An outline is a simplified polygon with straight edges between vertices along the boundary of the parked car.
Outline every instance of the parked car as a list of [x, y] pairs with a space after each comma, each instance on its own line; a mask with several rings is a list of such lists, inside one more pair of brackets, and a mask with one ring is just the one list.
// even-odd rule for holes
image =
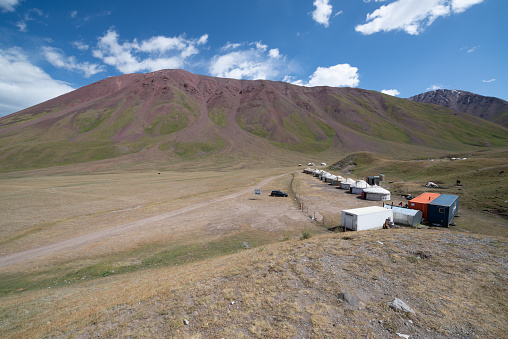
[[288, 197], [288, 194], [279, 190], [273, 190], [270, 195], [270, 196], [287, 197]]

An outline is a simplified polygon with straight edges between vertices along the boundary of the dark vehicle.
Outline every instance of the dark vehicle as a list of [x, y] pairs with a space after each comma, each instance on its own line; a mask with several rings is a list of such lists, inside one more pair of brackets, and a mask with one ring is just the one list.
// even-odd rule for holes
[[288, 194], [283, 192], [279, 190], [273, 190], [270, 195], [271, 196], [288, 197]]

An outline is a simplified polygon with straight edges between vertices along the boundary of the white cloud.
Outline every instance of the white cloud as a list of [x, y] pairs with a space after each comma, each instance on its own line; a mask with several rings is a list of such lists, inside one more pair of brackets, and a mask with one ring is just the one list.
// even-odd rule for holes
[[493, 78], [493, 79], [486, 80], [482, 80], [482, 82], [487, 83], [493, 82], [497, 80], [498, 79]]
[[270, 57], [274, 59], [279, 59], [281, 56], [279, 51], [280, 50], [276, 48], [274, 49], [270, 49], [269, 54]]
[[484, 0], [398, 0], [383, 6], [368, 14], [366, 19], [367, 23], [355, 26], [355, 30], [363, 34], [367, 35], [383, 31], [402, 30], [411, 35], [418, 35], [428, 26], [432, 24], [437, 18], [447, 16], [453, 13], [461, 13], [473, 5], [481, 2]]
[[98, 73], [105, 71], [105, 67], [103, 65], [93, 64], [87, 62], [79, 63], [74, 56], [66, 57], [61, 50], [51, 47], [43, 47], [42, 52], [47, 61], [57, 68], [61, 68], [76, 72], [83, 73], [86, 78]]
[[76, 18], [78, 14], [77, 10], [74, 10], [69, 13], [69, 14], [71, 18]]
[[232, 43], [228, 42], [223, 48], [222, 46], [222, 50], [230, 50], [238, 48], [242, 46], [242, 44], [240, 43]]
[[20, 48], [12, 48], [7, 50], [0, 50], [0, 89], [0, 117], [34, 105], [71, 91], [74, 89], [63, 82], [53, 79], [40, 68], [30, 63]]
[[312, 13], [312, 16], [314, 20], [318, 23], [323, 25], [326, 27], [330, 26], [329, 25], [329, 20], [332, 13], [332, 5], [329, 4], [329, 0], [315, 0], [313, 4], [316, 8]]
[[173, 37], [158, 36], [139, 42], [135, 39], [131, 42], [120, 43], [118, 34], [114, 29], [110, 29], [104, 36], [100, 37], [97, 46], [92, 52], [93, 56], [100, 59], [106, 64], [113, 66], [122, 73], [131, 73], [141, 71], [153, 71], [165, 68], [182, 68], [188, 58], [199, 53], [197, 46], [205, 44], [208, 39], [207, 33], [198, 39], [187, 39], [183, 36]]
[[452, 0], [452, 6], [453, 10], [455, 13], [459, 13], [463, 12], [473, 5], [482, 3], [485, 0]]
[[314, 73], [309, 77], [309, 81], [306, 83], [301, 80], [294, 81], [292, 77], [286, 76], [283, 81], [292, 83], [296, 85], [309, 87], [320, 86], [343, 87], [357, 87], [359, 84], [359, 79], [358, 68], [352, 66], [348, 64], [337, 64], [339, 65], [332, 66], [328, 68], [318, 67]]
[[88, 45], [81, 41], [76, 41], [72, 43], [72, 47], [73, 46], [79, 50], [84, 51], [85, 51], [89, 49], [89, 45]]
[[222, 55], [216, 55], [212, 60], [210, 64], [209, 71], [212, 76], [239, 79], [273, 79], [277, 77], [281, 69], [285, 68], [285, 58], [280, 53], [278, 49], [270, 49], [267, 53], [268, 46], [259, 42], [246, 44], [233, 44], [229, 43], [222, 50], [232, 49], [232, 45], [236, 50]]
[[[18, 28], [18, 30], [22, 32], [26, 32], [28, 31], [27, 24], [29, 21], [33, 21], [38, 19], [36, 18], [39, 17], [43, 17], [47, 18], [49, 16], [42, 11], [36, 8], [31, 8], [33, 9], [30, 9], [26, 12], [21, 20], [15, 23], [15, 24]], [[34, 14], [38, 16], [34, 18]]]
[[437, 90], [442, 89], [444, 88], [442, 84], [437, 84], [429, 86], [426, 90], [429, 91], [433, 91]]
[[20, 0], [0, 0], [0, 8], [4, 13], [7, 12], [12, 12], [14, 11], [16, 6], [20, 3]]
[[463, 47], [459, 50], [462, 51], [466, 51], [467, 53], [471, 53], [475, 51], [477, 49], [481, 47], [479, 46], [475, 46], [473, 47]]
[[392, 96], [396, 96], [400, 95], [400, 92], [398, 90], [394, 89], [387, 90], [383, 89], [381, 92], [384, 94], [390, 95]]

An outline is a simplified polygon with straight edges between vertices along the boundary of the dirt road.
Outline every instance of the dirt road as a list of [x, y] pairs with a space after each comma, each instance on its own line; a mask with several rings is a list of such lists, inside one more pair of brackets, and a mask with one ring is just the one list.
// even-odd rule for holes
[[255, 188], [262, 187], [273, 180], [288, 174], [287, 173], [268, 178], [253, 186], [238, 192], [221, 197], [209, 200], [201, 203], [195, 204], [169, 212], [157, 215], [132, 222], [87, 234], [53, 244], [0, 257], [0, 268], [10, 266], [25, 261], [31, 260], [41, 256], [48, 255], [86, 245], [104, 238], [121, 234], [145, 225], [174, 217], [181, 214], [187, 213], [191, 211], [229, 199], [236, 198], [244, 194], [249, 193]]

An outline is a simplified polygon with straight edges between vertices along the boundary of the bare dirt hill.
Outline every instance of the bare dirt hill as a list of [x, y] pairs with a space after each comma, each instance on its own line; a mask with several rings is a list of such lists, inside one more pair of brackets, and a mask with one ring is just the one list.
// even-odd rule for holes
[[417, 153], [459, 151], [508, 145], [506, 128], [449, 109], [412, 102], [361, 89], [321, 87], [307, 88], [280, 82], [225, 79], [192, 74], [182, 70], [163, 70], [145, 74], [130, 74], [105, 79], [56, 98], [0, 119], [0, 171], [8, 171], [80, 163], [127, 156], [133, 164], [139, 161], [139, 154], [148, 150], [153, 161], [177, 162], [213, 157], [220, 160], [256, 155], [276, 160], [285, 155], [349, 152], [360, 150], [394, 154], [399, 156]]
[[454, 110], [473, 115], [480, 118], [500, 124], [508, 128], [508, 102], [498, 98], [484, 96], [465, 91], [441, 89], [423, 93], [410, 97], [410, 100], [418, 102], [434, 104], [450, 108]]

